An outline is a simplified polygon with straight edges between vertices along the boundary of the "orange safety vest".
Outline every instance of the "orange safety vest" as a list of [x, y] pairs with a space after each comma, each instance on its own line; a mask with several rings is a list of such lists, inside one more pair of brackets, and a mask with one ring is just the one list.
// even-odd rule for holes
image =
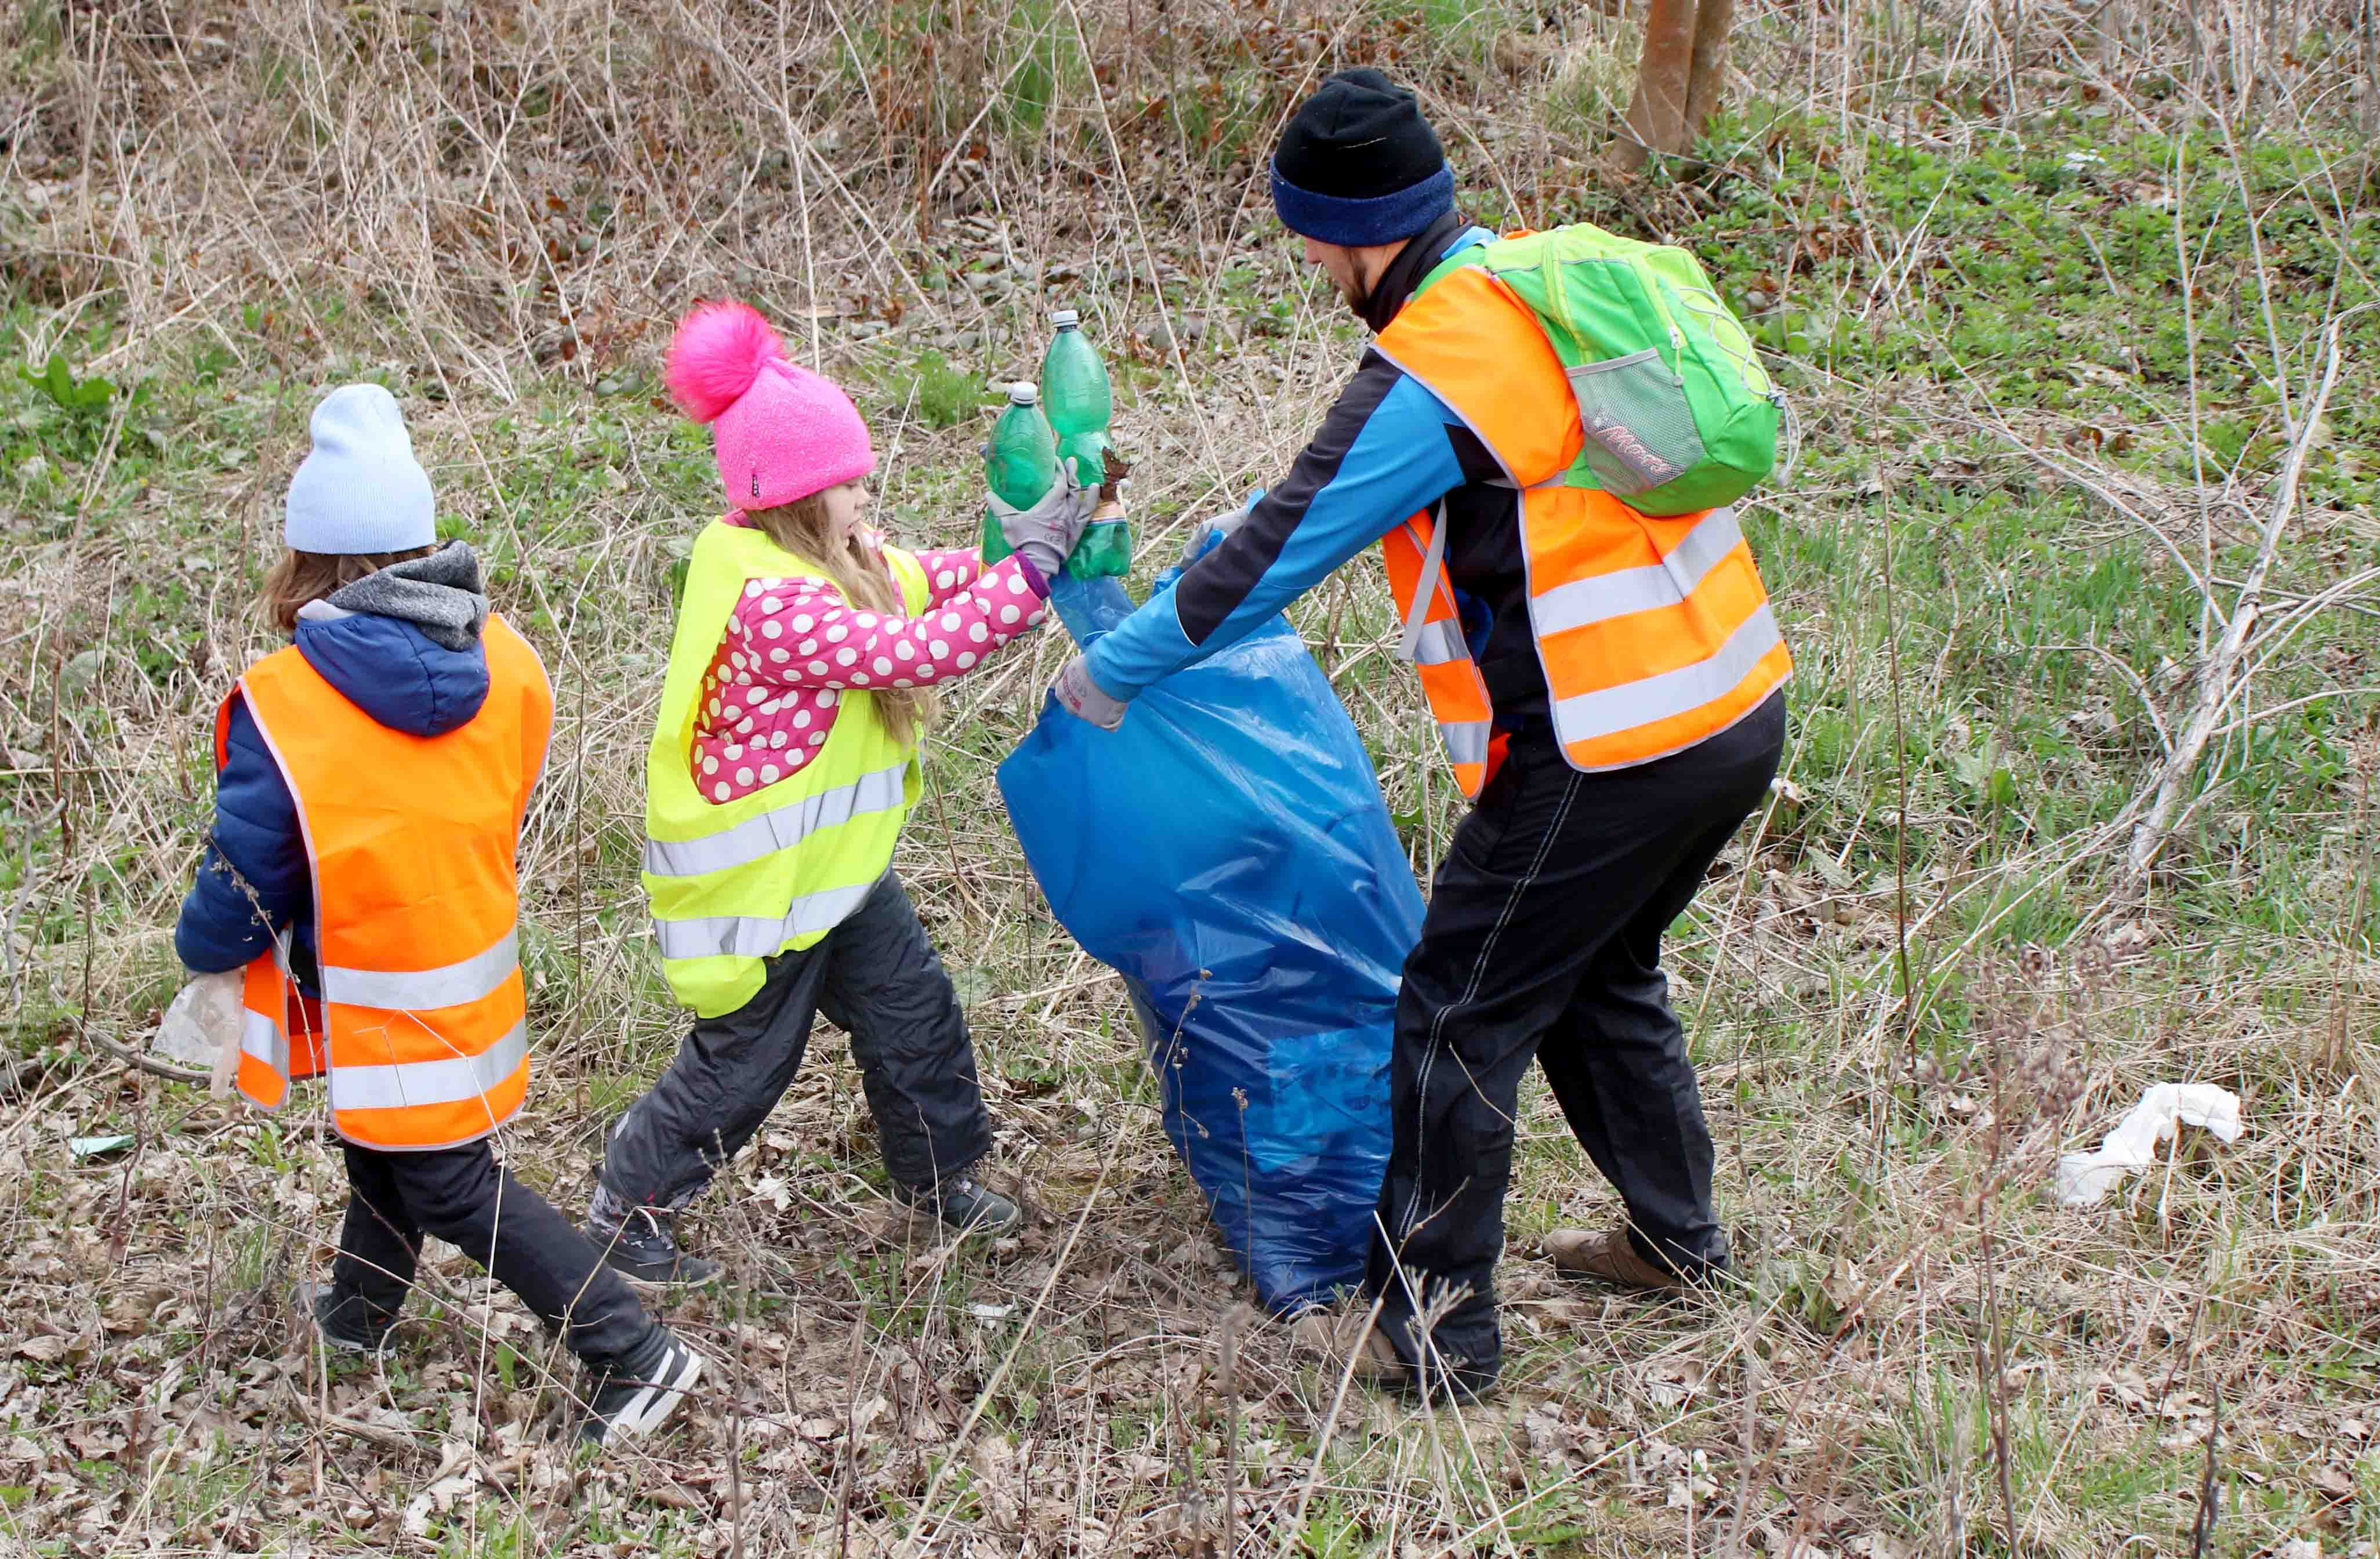
[[[1573, 768], [1592, 772], [1633, 766], [1690, 748], [1740, 721], [1788, 678], [1792, 667], [1755, 564], [1730, 508], [1662, 518], [1641, 514], [1590, 483], [1576, 399], [1560, 363], [1530, 308], [1487, 271], [1468, 266], [1446, 274], [1413, 298], [1378, 337], [1378, 349], [1446, 404], [1486, 444], [1516, 490], [1531, 619], [1558, 739]], [[1405, 622], [1404, 654], [1415, 663], [1462, 789], [1475, 798], [1502, 758], [1486, 685], [1463, 634], [1455, 600], [1443, 576], [1443, 513], [1418, 515], [1383, 540], [1384, 562]]]
[[[493, 615], [482, 633], [491, 686], [481, 711], [462, 727], [431, 737], [383, 727], [322, 677], [293, 645], [250, 666], [237, 686], [297, 805], [311, 874], [322, 999], [304, 997], [288, 972], [286, 931], [245, 971], [238, 1089], [258, 1105], [277, 1110], [294, 1079], [327, 1073], [333, 1125], [346, 1139], [379, 1149], [428, 1150], [456, 1146], [489, 1135], [519, 1111], [529, 1074], [524, 986], [517, 953], [517, 843], [528, 798], [541, 768], [553, 714], [552, 687], [533, 649]], [[217, 766], [227, 761], [230, 697], [217, 714]]]

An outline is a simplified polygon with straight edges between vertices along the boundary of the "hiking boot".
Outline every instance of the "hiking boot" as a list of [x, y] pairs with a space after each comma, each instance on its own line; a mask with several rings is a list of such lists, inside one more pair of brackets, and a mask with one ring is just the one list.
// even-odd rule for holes
[[625, 1361], [598, 1379], [580, 1433], [582, 1440], [596, 1445], [613, 1445], [649, 1432], [662, 1424], [677, 1407], [704, 1371], [708, 1362], [668, 1329], [656, 1324], [649, 1336]]
[[1352, 1370], [1353, 1378], [1370, 1385], [1393, 1386], [1407, 1383], [1411, 1371], [1388, 1337], [1375, 1325], [1369, 1306], [1338, 1314], [1322, 1309], [1310, 1309], [1293, 1321], [1290, 1334], [1295, 1350], [1318, 1358], [1331, 1370]]
[[685, 1252], [674, 1238], [674, 1215], [657, 1209], [629, 1208], [616, 1226], [607, 1227], [600, 1217], [590, 1215], [585, 1232], [602, 1253], [606, 1264], [634, 1281], [659, 1285], [696, 1285], [710, 1282], [722, 1273], [721, 1262]]
[[1624, 1229], [1616, 1228], [1598, 1234], [1574, 1229], [1555, 1230], [1544, 1237], [1543, 1246], [1557, 1271], [1566, 1274], [1595, 1279], [1622, 1288], [1677, 1291], [1688, 1288], [1690, 1280], [1675, 1268], [1643, 1257]]
[[895, 1186], [899, 1200], [917, 1212], [931, 1212], [946, 1228], [963, 1235], [984, 1234], [998, 1236], [1014, 1232], [1022, 1223], [1022, 1212], [1014, 1201], [965, 1175], [944, 1180], [929, 1191], [920, 1192]]
[[375, 1316], [360, 1294], [339, 1296], [334, 1285], [302, 1281], [296, 1289], [298, 1305], [307, 1312], [322, 1345], [334, 1351], [359, 1355], [382, 1352], [395, 1325], [395, 1318]]

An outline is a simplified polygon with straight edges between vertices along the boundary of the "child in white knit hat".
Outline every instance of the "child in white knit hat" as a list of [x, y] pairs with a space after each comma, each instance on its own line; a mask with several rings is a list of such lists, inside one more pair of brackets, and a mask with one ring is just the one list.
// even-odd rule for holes
[[312, 415], [313, 447], [288, 489], [285, 555], [266, 584], [265, 607], [294, 643], [251, 665], [221, 704], [215, 726], [218, 791], [214, 826], [176, 933], [185, 966], [238, 984], [237, 1085], [259, 1106], [279, 1109], [295, 1079], [323, 1075], [352, 1188], [331, 1282], [300, 1292], [322, 1343], [344, 1351], [378, 1351], [395, 1324], [428, 1234], [457, 1245], [522, 1299], [589, 1368], [586, 1438], [605, 1443], [648, 1431], [667, 1417], [704, 1370], [704, 1360], [651, 1318], [584, 1235], [500, 1163], [491, 1138], [520, 1110], [530, 1072], [517, 930], [517, 833], [551, 732], [552, 689], [535, 652], [488, 606], [476, 557], [462, 541], [437, 545], [432, 492], [389, 391], [360, 384], [333, 391]]

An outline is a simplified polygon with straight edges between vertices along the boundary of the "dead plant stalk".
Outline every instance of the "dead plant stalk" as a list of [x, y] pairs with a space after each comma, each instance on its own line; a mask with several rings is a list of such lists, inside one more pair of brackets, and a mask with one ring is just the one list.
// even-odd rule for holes
[[2143, 793], [2148, 799], [2131, 834], [2121, 880], [2124, 890], [2136, 895], [2146, 884], [2149, 871], [2165, 846], [2205, 749], [2242, 687], [2240, 673], [2258, 639], [2265, 583], [2277, 557], [2285, 532], [2297, 509], [2300, 481], [2340, 371], [2342, 324], [2359, 308], [2330, 319], [2324, 333], [2320, 371], [2295, 423], [2260, 536], [2256, 554], [2224, 620], [2223, 633], [2193, 674], [2192, 713], [2180, 727], [2171, 753]]

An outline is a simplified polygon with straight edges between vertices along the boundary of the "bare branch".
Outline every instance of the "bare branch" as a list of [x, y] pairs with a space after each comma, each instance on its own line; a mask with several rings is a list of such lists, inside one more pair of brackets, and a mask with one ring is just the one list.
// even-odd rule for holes
[[2296, 426], [2254, 559], [2229, 613], [2220, 639], [2197, 672], [2197, 694], [2193, 710], [2153, 786], [2148, 805], [2133, 827], [2122, 877], [2125, 892], [2136, 894], [2168, 839], [2178, 807], [2232, 696], [2237, 676], [2255, 635], [2265, 584], [2277, 555], [2280, 541], [2296, 508], [2300, 480], [2340, 369], [2342, 326], [2353, 311], [2333, 319], [2325, 329], [2321, 376]]

